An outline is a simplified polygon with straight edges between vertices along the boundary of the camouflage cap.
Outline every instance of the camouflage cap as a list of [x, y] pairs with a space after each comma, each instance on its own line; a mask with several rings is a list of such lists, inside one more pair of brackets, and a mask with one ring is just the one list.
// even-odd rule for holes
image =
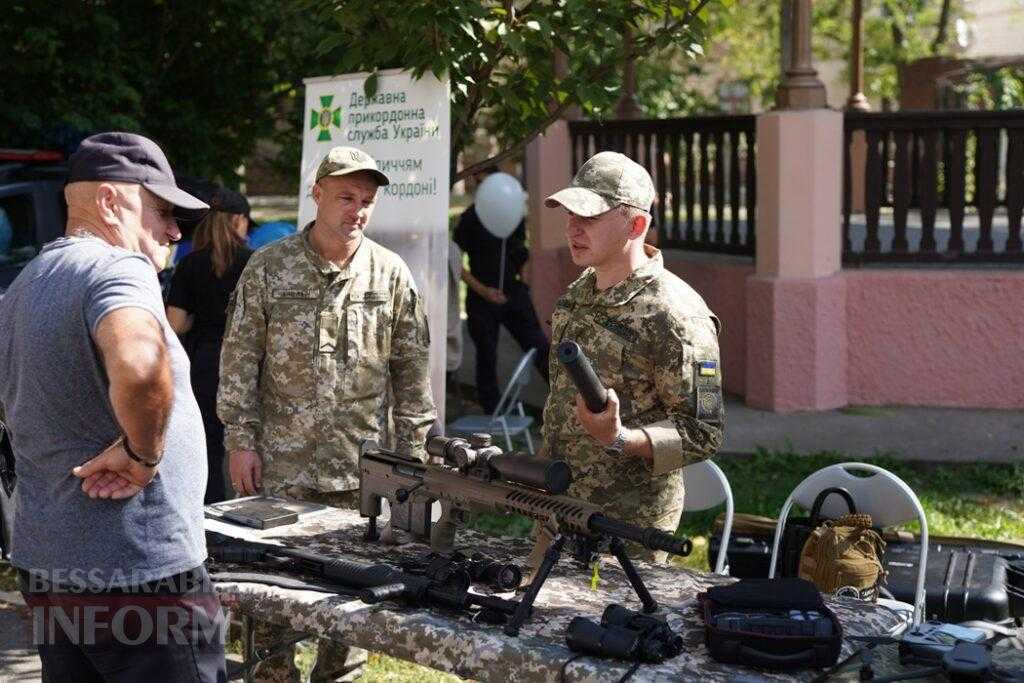
[[616, 152], [605, 151], [592, 156], [579, 170], [568, 187], [548, 197], [544, 202], [547, 207], [554, 208], [560, 205], [575, 214], [587, 217], [596, 216], [622, 204], [649, 211], [655, 195], [653, 180], [644, 168], [624, 155]]
[[369, 154], [353, 147], [338, 146], [331, 149], [321, 162], [316, 173], [316, 182], [327, 176], [342, 176], [362, 171], [367, 172], [374, 176], [380, 185], [389, 185], [389, 178], [378, 169], [376, 162]]

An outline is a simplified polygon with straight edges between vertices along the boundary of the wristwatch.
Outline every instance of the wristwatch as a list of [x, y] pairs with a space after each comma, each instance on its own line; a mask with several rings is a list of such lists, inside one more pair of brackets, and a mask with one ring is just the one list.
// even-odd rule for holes
[[620, 426], [619, 430], [613, 442], [605, 447], [605, 452], [610, 455], [621, 455], [624, 453], [624, 449], [626, 442], [626, 432], [625, 428]]

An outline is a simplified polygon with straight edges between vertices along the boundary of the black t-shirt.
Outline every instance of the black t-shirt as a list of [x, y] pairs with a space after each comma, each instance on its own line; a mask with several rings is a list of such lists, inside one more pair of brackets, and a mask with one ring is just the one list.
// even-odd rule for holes
[[[498, 287], [501, 268], [502, 240], [489, 232], [482, 224], [475, 210], [475, 205], [471, 205], [460, 217], [453, 236], [455, 242], [469, 257], [469, 271], [486, 286]], [[528, 259], [528, 251], [525, 245], [525, 223], [521, 221], [514, 232], [507, 238], [505, 249], [505, 267], [504, 290], [506, 294], [524, 285], [518, 279], [518, 271]]]
[[226, 311], [230, 297], [236, 286], [246, 264], [253, 251], [243, 246], [237, 252], [234, 260], [222, 277], [218, 278], [214, 275], [210, 249], [190, 252], [178, 265], [173, 275], [167, 301], [168, 305], [180, 308], [195, 316], [190, 333], [196, 341], [219, 340], [223, 338], [226, 322]]

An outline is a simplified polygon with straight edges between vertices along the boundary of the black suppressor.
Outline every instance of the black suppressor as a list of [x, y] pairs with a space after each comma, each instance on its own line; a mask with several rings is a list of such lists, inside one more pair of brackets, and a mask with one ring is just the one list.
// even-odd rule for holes
[[556, 347], [556, 356], [565, 368], [584, 400], [586, 406], [591, 413], [602, 413], [607, 405], [607, 391], [598, 378], [589, 360], [577, 343], [569, 340], [564, 340]]

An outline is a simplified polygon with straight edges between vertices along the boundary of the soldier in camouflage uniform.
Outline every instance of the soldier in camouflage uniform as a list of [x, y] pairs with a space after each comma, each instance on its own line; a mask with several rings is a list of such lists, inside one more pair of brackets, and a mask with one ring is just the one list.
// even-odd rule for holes
[[[603, 506], [610, 515], [640, 526], [653, 526], [671, 533], [676, 530], [683, 506], [682, 467], [713, 456], [722, 443], [724, 422], [718, 340], [719, 322], [698, 293], [665, 268], [660, 251], [644, 242], [655, 192], [648, 171], [620, 153], [601, 152], [586, 162], [568, 187], [547, 198], [546, 205], [568, 210], [567, 237], [574, 264], [588, 267], [558, 302], [551, 321], [553, 349], [563, 340], [577, 341], [609, 393], [608, 405], [600, 415], [589, 412], [564, 368], [552, 358], [551, 389], [544, 411], [543, 441], [546, 454], [569, 461], [575, 479], [569, 494]], [[633, 545], [631, 555], [664, 562], [665, 553], [651, 553]]]
[[[249, 496], [262, 487], [265, 493], [349, 508], [358, 505], [358, 446], [365, 438], [384, 442], [388, 395], [394, 427], [392, 443], [402, 451], [425, 457], [424, 443], [435, 416], [429, 381], [429, 337], [423, 304], [406, 264], [395, 254], [362, 235], [374, 207], [378, 187], [389, 182], [368, 154], [350, 147], [334, 147], [319, 166], [312, 195], [317, 204], [317, 219], [297, 234], [257, 251], [247, 265], [231, 300], [221, 360], [218, 414], [225, 425], [225, 448], [229, 452], [232, 485], [238, 493]], [[322, 640], [312, 681], [353, 680], [360, 675], [366, 652]], [[260, 680], [298, 680], [291, 652], [267, 660], [258, 671]], [[257, 641], [287, 637], [281, 628], [260, 624]]]

